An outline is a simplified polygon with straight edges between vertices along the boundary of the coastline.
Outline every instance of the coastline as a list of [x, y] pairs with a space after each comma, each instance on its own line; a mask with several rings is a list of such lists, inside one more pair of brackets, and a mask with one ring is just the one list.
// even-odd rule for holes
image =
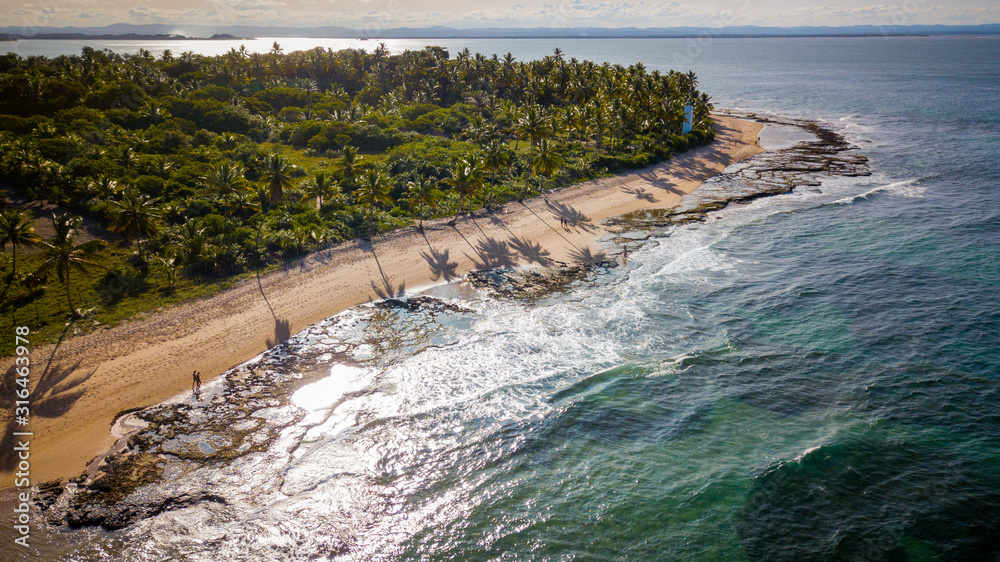
[[[32, 358], [39, 371], [32, 379], [37, 388], [42, 370], [54, 354], [39, 396], [32, 396], [32, 482], [77, 476], [91, 459], [106, 452], [116, 440], [109, 430], [117, 413], [158, 403], [189, 390], [192, 370], [203, 372], [205, 383], [314, 323], [358, 304], [460, 277], [468, 271], [534, 263], [540, 265], [589, 261], [601, 253], [598, 241], [607, 232], [600, 221], [636, 210], [668, 208], [729, 165], [763, 151], [756, 143], [761, 124], [716, 115], [718, 136], [714, 143], [643, 170], [580, 184], [543, 197], [507, 204], [499, 214], [460, 218], [452, 227], [447, 218], [426, 222], [424, 233], [412, 227], [379, 236], [372, 241], [354, 240], [314, 254], [259, 279], [248, 278], [223, 293], [137, 318], [118, 325], [32, 350]], [[0, 413], [0, 422], [11, 432], [11, 411]], [[562, 228], [560, 215], [576, 221], [574, 227]], [[6, 464], [1, 469], [7, 483], [14, 473]], [[14, 363], [11, 357], [1, 363], [5, 371]]]

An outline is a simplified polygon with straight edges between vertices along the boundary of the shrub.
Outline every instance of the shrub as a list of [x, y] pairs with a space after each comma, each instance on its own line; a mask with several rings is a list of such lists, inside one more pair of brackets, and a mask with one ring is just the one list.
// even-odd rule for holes
[[306, 92], [298, 89], [286, 87], [277, 87], [264, 90], [256, 94], [254, 98], [269, 105], [274, 112], [277, 112], [284, 108], [292, 106], [297, 107], [303, 107], [307, 105]]
[[33, 115], [29, 117], [23, 117], [15, 115], [5, 114], [0, 114], [0, 130], [10, 131], [16, 134], [22, 135], [26, 135], [32, 132], [37, 126], [46, 119], [39, 115]]
[[85, 96], [83, 100], [84, 105], [91, 108], [105, 110], [117, 108], [137, 109], [147, 102], [149, 97], [143, 89], [134, 83], [126, 80], [120, 80], [111, 83]]
[[227, 87], [216, 85], [210, 85], [208, 87], [190, 92], [189, 98], [196, 100], [214, 100], [227, 103], [232, 101], [237, 95], [235, 91]]
[[414, 120], [428, 113], [441, 109], [440, 107], [434, 104], [426, 103], [415, 103], [407, 106], [400, 111], [401, 118], [411, 121]]
[[154, 176], [144, 175], [136, 178], [133, 183], [138, 190], [153, 197], [157, 197], [161, 196], [164, 190], [164, 179]]

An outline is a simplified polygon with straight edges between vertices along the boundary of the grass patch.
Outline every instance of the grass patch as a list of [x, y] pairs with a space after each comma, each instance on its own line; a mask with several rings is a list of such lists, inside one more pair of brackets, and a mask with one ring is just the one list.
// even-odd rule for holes
[[312, 170], [321, 171], [335, 167], [335, 160], [325, 156], [315, 156], [307, 155], [305, 150], [300, 150], [286, 144], [269, 142], [260, 144], [261, 148], [270, 153], [275, 153], [285, 157], [289, 163], [296, 165], [305, 170]]
[[[73, 323], [69, 335], [83, 334], [100, 326], [112, 326], [130, 318], [181, 303], [210, 296], [232, 287], [242, 279], [253, 276], [253, 272], [227, 277], [198, 277], [190, 278], [179, 276], [172, 288], [162, 274], [152, 273], [140, 282], [130, 283], [131, 266], [126, 261], [131, 252], [119, 247], [115, 247], [95, 260], [109, 269], [94, 267], [84, 273], [72, 271], [70, 289], [75, 307], [86, 313], [85, 317]], [[70, 313], [65, 286], [52, 271], [44, 286], [28, 288], [23, 281], [25, 274], [34, 271], [44, 258], [40, 253], [18, 258], [18, 279], [12, 279], [10, 265], [6, 266], [0, 276], [0, 331], [11, 335], [15, 326], [27, 326], [31, 329], [30, 342], [33, 347], [54, 341], [63, 334], [69, 322]], [[6, 356], [13, 355], [15, 348], [13, 338], [0, 339], [0, 355]]]

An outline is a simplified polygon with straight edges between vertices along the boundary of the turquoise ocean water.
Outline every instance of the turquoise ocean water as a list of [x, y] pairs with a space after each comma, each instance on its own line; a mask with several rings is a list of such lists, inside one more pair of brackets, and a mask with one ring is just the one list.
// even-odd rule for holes
[[[357, 308], [298, 335], [292, 348], [318, 355], [311, 384], [292, 399], [310, 415], [289, 427], [270, 450], [247, 455], [229, 466], [206, 467], [173, 476], [181, 487], [212, 490], [230, 501], [169, 512], [115, 533], [53, 531], [40, 549], [47, 557], [70, 560], [141, 559], [572, 560], [999, 560], [1000, 549], [1000, 38], [847, 38], [841, 39], [625, 40], [454, 40], [433, 42], [449, 48], [536, 58], [562, 48], [566, 57], [696, 71], [718, 106], [819, 120], [844, 135], [870, 159], [871, 178], [827, 178], [822, 185], [721, 210], [708, 221], [666, 230], [632, 253], [627, 264], [532, 306], [439, 288], [435, 292], [466, 311]], [[68, 49], [65, 42], [24, 42], [18, 49]], [[299, 367], [278, 358], [269, 365], [281, 377]], [[422, 46], [426, 41], [388, 41], [391, 50]], [[280, 40], [287, 50], [312, 46], [308, 40]]]

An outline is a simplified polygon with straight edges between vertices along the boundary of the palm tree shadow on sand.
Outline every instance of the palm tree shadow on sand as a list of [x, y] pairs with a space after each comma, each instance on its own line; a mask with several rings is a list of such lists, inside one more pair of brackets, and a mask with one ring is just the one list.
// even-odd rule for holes
[[487, 238], [478, 242], [474, 249], [479, 259], [467, 255], [468, 258], [475, 263], [477, 269], [483, 270], [512, 268], [516, 266], [517, 256], [510, 248], [507, 242], [499, 239], [487, 237]]
[[519, 237], [513, 236], [508, 241], [510, 248], [520, 256], [520, 258], [530, 263], [536, 263], [542, 266], [548, 266], [554, 262], [550, 257], [550, 252], [544, 249], [541, 245]]
[[654, 203], [658, 201], [653, 193], [648, 191], [643, 188], [637, 187], [623, 187], [622, 190], [624, 192], [630, 194], [634, 196], [638, 199], [644, 200], [650, 203]]
[[274, 341], [269, 338], [266, 341], [266, 345], [269, 349], [288, 340], [291, 336], [290, 321], [287, 319], [280, 319], [276, 317], [274, 319]]
[[576, 263], [591, 265], [601, 263], [608, 260], [607, 255], [602, 251], [597, 252], [596, 254], [591, 251], [589, 247], [585, 247], [585, 248], [572, 250], [569, 254], [569, 257]]
[[[71, 375], [78, 371], [82, 360], [72, 364], [61, 364], [53, 365], [51, 359], [31, 393], [29, 399], [31, 403], [30, 415], [34, 418], [55, 418], [65, 415], [70, 409], [87, 391], [81, 386], [97, 372], [96, 367], [87, 374], [70, 379]], [[31, 427], [18, 424], [16, 415], [6, 425], [0, 438], [0, 470], [12, 471], [20, 461], [14, 449], [20, 436], [13, 436], [14, 432], [31, 431]], [[5, 375], [2, 386], [4, 395], [12, 395], [17, 388], [15, 382], [16, 376], [16, 365], [11, 367]]]
[[370, 251], [376, 263], [379, 273], [380, 278], [378, 282], [371, 280], [370, 285], [375, 294], [381, 299], [397, 298], [405, 295], [405, 282], [399, 284], [397, 288], [392, 281], [385, 273], [382, 267], [372, 242], [368, 241], [362, 240], [360, 244], [362, 249]]
[[579, 210], [571, 206], [556, 202], [546, 199], [546, 205], [554, 215], [567, 222], [572, 224], [576, 227], [580, 228], [587, 232], [593, 232], [595, 227], [591, 219]]
[[450, 261], [449, 250], [437, 251], [430, 247], [430, 252], [422, 251], [420, 253], [421, 257], [426, 261], [431, 272], [431, 280], [436, 281], [443, 279], [448, 282], [458, 277], [457, 270], [457, 262]]
[[420, 255], [426, 261], [431, 272], [431, 280], [436, 281], [443, 279], [448, 282], [458, 277], [457, 271], [458, 263], [450, 261], [450, 251], [446, 249], [440, 252], [434, 249], [423, 230], [420, 231], [430, 252], [421, 251]]
[[271, 304], [264, 291], [258, 269], [257, 278], [258, 289], [274, 320], [274, 339], [266, 338], [265, 343], [267, 348], [270, 349], [286, 341], [291, 337], [290, 320], [286, 319], [282, 319], [277, 316]]

